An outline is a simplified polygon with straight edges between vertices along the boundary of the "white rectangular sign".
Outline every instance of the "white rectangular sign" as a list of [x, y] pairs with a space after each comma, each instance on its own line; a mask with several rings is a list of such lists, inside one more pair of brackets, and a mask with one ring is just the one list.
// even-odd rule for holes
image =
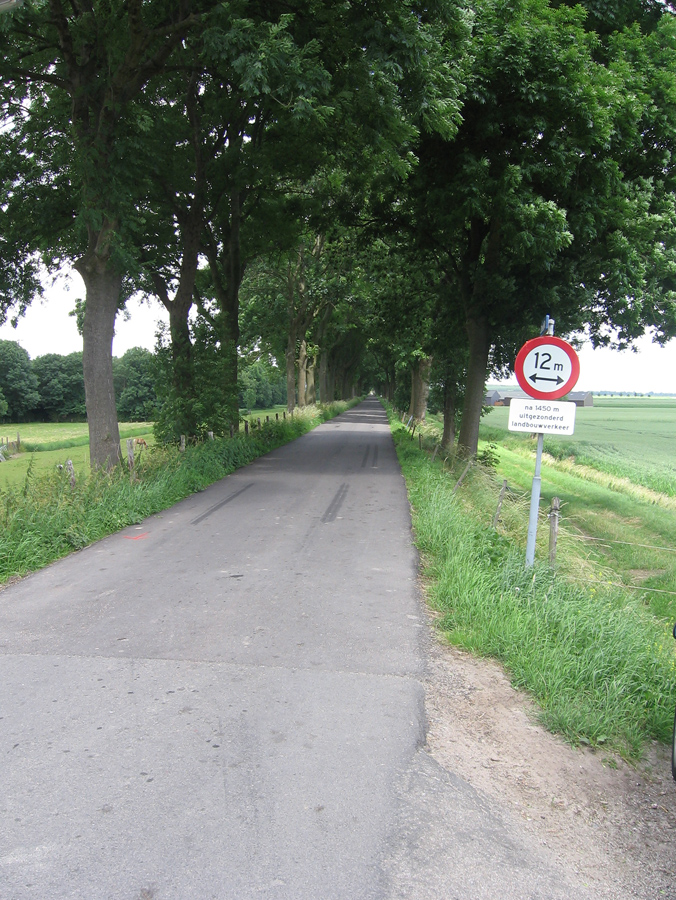
[[574, 433], [576, 403], [568, 402], [516, 398], [511, 400], [509, 408], [509, 419], [508, 430], [516, 432], [537, 433], [569, 435]]

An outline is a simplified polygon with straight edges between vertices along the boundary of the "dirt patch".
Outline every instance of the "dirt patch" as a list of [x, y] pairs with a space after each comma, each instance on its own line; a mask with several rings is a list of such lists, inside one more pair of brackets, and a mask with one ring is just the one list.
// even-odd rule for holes
[[634, 583], [639, 583], [655, 577], [659, 577], [665, 575], [667, 570], [663, 569], [631, 569], [627, 571]]
[[438, 762], [499, 803], [503, 811], [523, 819], [525, 828], [542, 841], [567, 869], [575, 873], [603, 900], [676, 898], [676, 783], [672, 780], [668, 748], [655, 744], [636, 769], [605, 752], [573, 748], [535, 723], [534, 706], [527, 696], [513, 689], [502, 668], [493, 661], [477, 659], [432, 638], [427, 684], [428, 750]]

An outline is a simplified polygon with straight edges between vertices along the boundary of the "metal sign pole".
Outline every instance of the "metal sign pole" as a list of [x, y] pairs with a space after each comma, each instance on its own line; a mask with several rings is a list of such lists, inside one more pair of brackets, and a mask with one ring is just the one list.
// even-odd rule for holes
[[534, 563], [541, 485], [541, 467], [544, 433], [572, 434], [574, 429], [575, 404], [571, 402], [555, 402], [570, 392], [578, 380], [580, 372], [579, 359], [573, 347], [566, 341], [554, 336], [555, 320], [547, 315], [543, 322], [540, 337], [529, 340], [521, 348], [516, 358], [514, 369], [518, 383], [530, 400], [514, 399], [510, 405], [509, 430], [522, 433], [537, 430], [537, 445], [536, 464], [532, 487], [526, 557], [526, 566], [531, 567]]
[[531, 567], [534, 563], [536, 538], [539, 512], [539, 506], [541, 491], [541, 479], [540, 475], [543, 447], [544, 433], [539, 432], [537, 436], [537, 446], [535, 472], [532, 484], [531, 500], [528, 531], [526, 555], [526, 566]]
[[[531, 568], [534, 564], [536, 539], [539, 513], [539, 505], [541, 493], [541, 464], [543, 448], [544, 432], [539, 432], [537, 436], [537, 445], [535, 471], [532, 486], [526, 554], [526, 566]], [[546, 334], [550, 336], [554, 335], [555, 320], [547, 315], [542, 325], [541, 335]]]

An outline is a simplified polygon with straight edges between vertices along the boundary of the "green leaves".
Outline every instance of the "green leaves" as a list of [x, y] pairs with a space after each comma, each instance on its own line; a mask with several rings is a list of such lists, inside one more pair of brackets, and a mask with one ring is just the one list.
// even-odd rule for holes
[[328, 108], [322, 108], [320, 102], [328, 94], [330, 78], [321, 61], [319, 42], [312, 39], [303, 44], [297, 43], [292, 32], [295, 20], [294, 15], [282, 14], [277, 21], [230, 16], [228, 9], [222, 8], [212, 21], [212, 26], [204, 33], [204, 51], [207, 61], [231, 72], [231, 88], [250, 99], [272, 99], [284, 109], [304, 118], [316, 111], [326, 113]]
[[18, 343], [11, 341], [0, 341], [0, 390], [7, 404], [7, 409], [5, 415], [14, 421], [22, 421], [38, 404], [37, 380], [32, 370], [29, 355]]

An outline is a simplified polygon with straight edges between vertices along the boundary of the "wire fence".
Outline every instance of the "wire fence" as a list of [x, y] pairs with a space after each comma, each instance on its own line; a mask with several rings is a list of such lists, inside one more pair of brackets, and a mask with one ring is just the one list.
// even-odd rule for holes
[[[593, 544], [600, 547], [616, 545], [663, 553], [676, 553], [676, 547], [667, 547], [638, 542], [593, 536], [577, 533], [565, 527], [566, 519], [560, 512], [559, 498], [553, 498], [552, 506], [545, 515], [550, 519], [555, 515], [556, 521], [550, 532], [550, 564], [554, 564], [560, 522], [565, 525], [561, 537], [566, 541]], [[412, 441], [417, 432], [420, 450], [431, 454], [432, 462], [440, 455], [443, 465], [450, 463], [451, 472], [457, 460], [455, 453], [451, 452], [444, 456], [437, 428], [421, 423], [408, 414], [399, 413], [399, 417], [409, 433]], [[633, 591], [676, 596], [676, 591], [606, 579], [590, 579], [568, 571], [565, 576], [578, 583], [604, 587], [614, 587]], [[504, 480], [500, 488], [497, 500], [497, 507], [493, 520], [493, 527], [497, 528], [500, 520], [503, 503], [506, 498], [523, 502], [527, 501], [528, 492], [520, 489], [515, 490]], [[454, 491], [460, 487], [471, 469], [479, 460], [474, 457], [468, 460], [462, 460], [465, 464], [461, 474], [455, 485]]]

